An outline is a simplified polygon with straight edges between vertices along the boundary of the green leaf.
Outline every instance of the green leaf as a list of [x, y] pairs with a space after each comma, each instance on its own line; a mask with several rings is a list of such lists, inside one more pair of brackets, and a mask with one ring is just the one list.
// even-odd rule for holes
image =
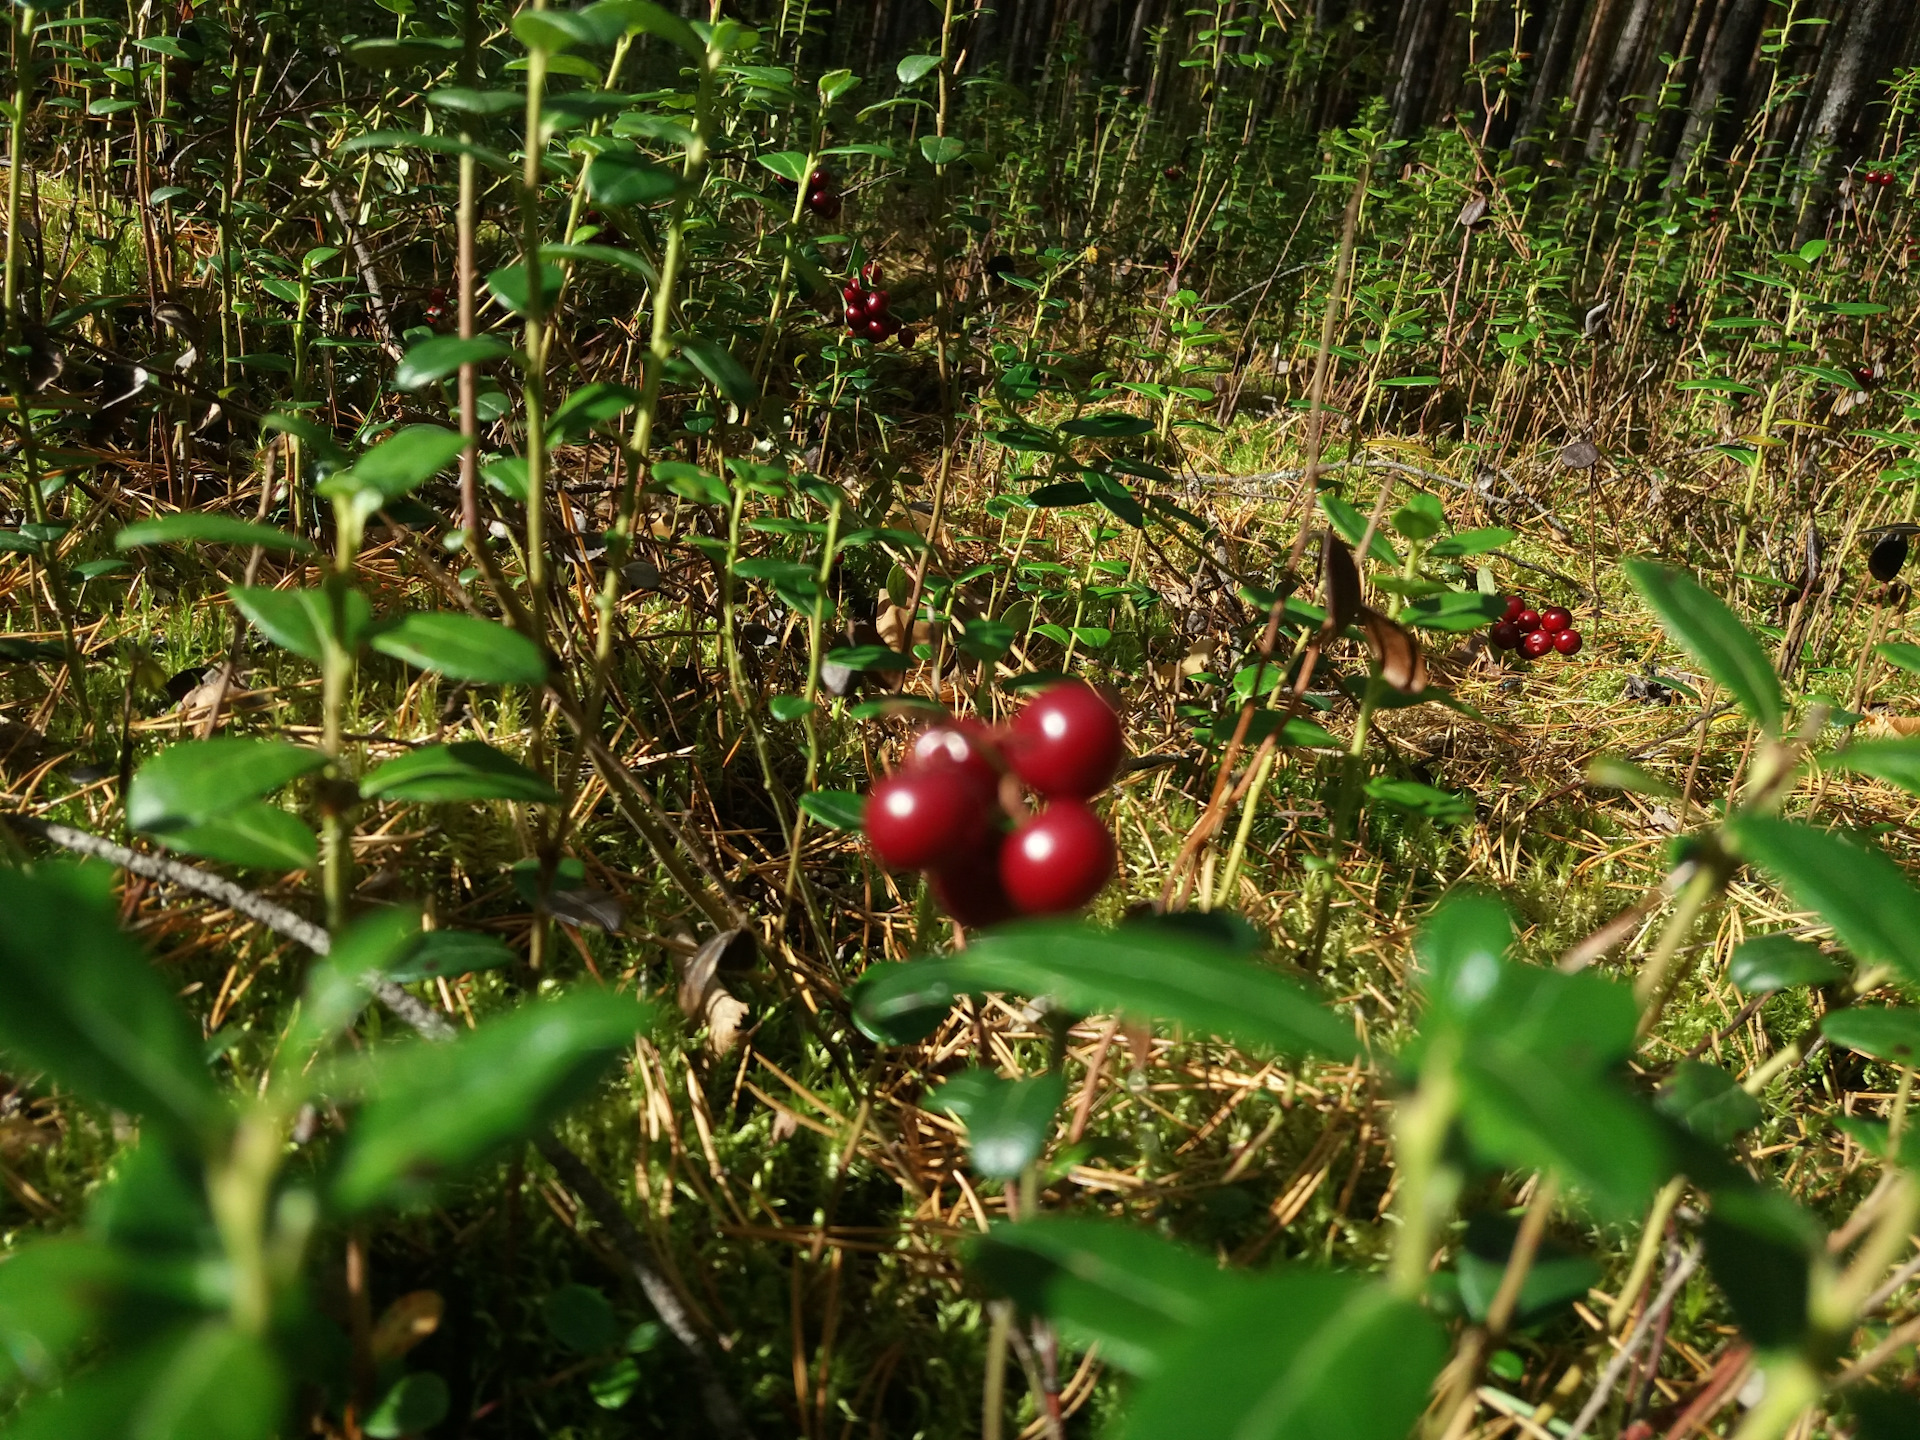
[[[499, 302], [514, 314], [525, 315], [530, 311], [530, 291], [527, 268], [522, 261], [492, 271], [487, 278], [488, 290]], [[540, 267], [541, 278], [540, 309], [542, 315], [550, 314], [558, 300], [564, 284], [564, 270], [560, 265], [543, 261]]]
[[465, 614], [449, 612], [411, 613], [376, 630], [369, 642], [374, 650], [423, 669], [469, 683], [539, 685], [546, 681], [546, 660], [538, 646], [507, 626]]
[[1782, 1193], [1753, 1187], [1716, 1192], [1703, 1232], [1709, 1269], [1727, 1298], [1746, 1337], [1758, 1347], [1768, 1349], [1798, 1347], [1807, 1332], [1811, 1265], [1822, 1238], [1817, 1224]]
[[758, 398], [758, 390], [750, 374], [723, 344], [705, 337], [687, 336], [680, 340], [681, 351], [699, 372], [731, 403], [744, 409], [752, 406]]
[[811, 818], [832, 829], [857, 832], [863, 828], [865, 803], [864, 796], [844, 791], [825, 790], [811, 792], [800, 797], [798, 803], [801, 810]]
[[470, 973], [504, 967], [515, 960], [514, 952], [498, 937], [465, 931], [435, 930], [422, 933], [409, 951], [386, 972], [386, 978], [395, 983], [406, 984], [436, 978], [451, 978]]
[[450, 1392], [446, 1383], [436, 1372], [407, 1373], [396, 1380], [370, 1412], [361, 1428], [371, 1440], [399, 1440], [403, 1437], [423, 1434], [446, 1418], [450, 1404]]
[[884, 643], [837, 648], [826, 655], [825, 662], [855, 671], [905, 671], [911, 668], [912, 661]]
[[[356, 652], [372, 618], [369, 604], [363, 592], [336, 582], [334, 590], [312, 589], [285, 591], [261, 587], [230, 587], [227, 592], [235, 607], [272, 643], [317, 663], [325, 659], [323, 637], [330, 636], [348, 653]], [[337, 623], [331, 593], [338, 593], [344, 625]]]
[[1415, 935], [1413, 949], [1422, 969], [1421, 982], [1432, 1004], [1455, 1018], [1466, 1016], [1494, 994], [1503, 979], [1506, 954], [1514, 940], [1514, 926], [1509, 912], [1498, 900], [1471, 890], [1451, 895], [1436, 908]]
[[679, 47], [697, 61], [706, 57], [707, 45], [688, 23], [670, 10], [652, 0], [600, 0], [591, 9], [620, 17], [628, 34], [649, 33]]
[[438, 425], [417, 424], [406, 426], [368, 450], [350, 469], [324, 481], [323, 493], [329, 493], [325, 487], [373, 491], [384, 501], [398, 500], [449, 466], [467, 446], [466, 437]]
[[1912, 739], [1855, 742], [1833, 755], [1833, 762], [1840, 767], [1860, 772], [1891, 783], [1913, 794], [1920, 795], [1920, 742]]
[[376, 1053], [369, 1098], [359, 1115], [334, 1182], [334, 1198], [350, 1213], [378, 1204], [408, 1204], [425, 1198], [438, 1181], [476, 1164], [552, 1119], [586, 1093], [648, 1022], [649, 1011], [630, 997], [592, 989], [553, 1000], [534, 1000], [451, 1043], [405, 1042]]
[[1110, 439], [1131, 437], [1152, 433], [1155, 427], [1152, 421], [1135, 415], [1115, 411], [1086, 415], [1064, 422], [1058, 428], [1060, 433], [1076, 437]]
[[1436, 558], [1462, 558], [1485, 553], [1511, 543], [1517, 538], [1516, 533], [1508, 529], [1493, 527], [1460, 532], [1435, 542], [1428, 550], [1429, 555]]
[[896, 69], [897, 78], [902, 85], [909, 86], [913, 85], [926, 76], [939, 68], [941, 61], [937, 54], [915, 54], [903, 57], [898, 63]]
[[1421, 1307], [1360, 1276], [1290, 1268], [1267, 1276], [1230, 1297], [1166, 1352], [1160, 1370], [1139, 1387], [1122, 1433], [1126, 1440], [1193, 1440], [1200, 1436], [1253, 1440], [1404, 1440], [1417, 1423], [1448, 1349], [1445, 1330]]
[[1471, 803], [1461, 796], [1416, 781], [1397, 779], [1377, 774], [1366, 782], [1365, 793], [1371, 798], [1401, 811], [1425, 816], [1440, 823], [1463, 823], [1472, 818], [1473, 810]]
[[854, 987], [854, 1016], [867, 1035], [890, 1044], [927, 1034], [960, 995], [1003, 990], [1052, 996], [1070, 1009], [1086, 1012], [1106, 1010], [1181, 1023], [1197, 1034], [1217, 1035], [1285, 1053], [1315, 1053], [1346, 1059], [1358, 1053], [1350, 1025], [1301, 988], [1264, 965], [1227, 947], [1157, 927], [1128, 927], [1107, 931], [1067, 921], [1025, 922], [976, 939], [961, 955], [871, 967]]
[[19, 1245], [0, 1268], [0, 1383], [10, 1386], [19, 1379], [38, 1386], [52, 1384], [60, 1368], [99, 1323], [100, 1313], [127, 1281], [128, 1253], [96, 1239], [71, 1236]]
[[1044, 1150], [1057, 1111], [1065, 1095], [1065, 1079], [1057, 1070], [1035, 1078], [1008, 1080], [987, 1069], [965, 1069], [930, 1094], [923, 1102], [925, 1108], [953, 1115], [967, 1124], [972, 1166], [984, 1178], [1006, 1181], [1018, 1177]]
[[968, 1264], [987, 1286], [1015, 1300], [1022, 1311], [1054, 1320], [1068, 1338], [1082, 1345], [1099, 1344], [1115, 1366], [1144, 1377], [1158, 1371], [1164, 1353], [1250, 1284], [1246, 1274], [1221, 1270], [1214, 1259], [1137, 1227], [1100, 1220], [1045, 1215], [1016, 1225], [1000, 1224], [971, 1245]]
[[928, 163], [938, 167], [951, 165], [965, 154], [966, 146], [955, 137], [942, 137], [931, 135], [923, 135], [919, 142], [921, 153]]
[[815, 711], [817, 705], [798, 696], [781, 695], [770, 697], [767, 703], [769, 712], [775, 720], [783, 723], [798, 720]]
[[[1324, 492], [1320, 497], [1321, 504], [1337, 534], [1351, 546], [1357, 546], [1366, 532], [1368, 518], [1345, 500], [1331, 492]], [[1368, 551], [1368, 557], [1378, 563], [1397, 570], [1401, 563], [1398, 554], [1384, 536], [1376, 531]]]
[[650, 471], [652, 478], [670, 492], [697, 503], [725, 506], [730, 503], [731, 494], [726, 483], [721, 477], [686, 462], [662, 461], [654, 464]]
[[1915, 673], [1920, 673], [1920, 646], [1904, 642], [1884, 642], [1875, 647], [1876, 653], [1896, 667]]
[[221, 737], [204, 740], [175, 742], [141, 767], [132, 778], [126, 802], [127, 822], [131, 829], [144, 832], [166, 831], [199, 824], [269, 794], [296, 779], [324, 768], [328, 761], [324, 751], [277, 740], [236, 737]]
[[342, 153], [349, 154], [372, 149], [423, 149], [437, 153], [458, 156], [470, 156], [478, 162], [503, 175], [515, 173], [518, 167], [510, 157], [500, 151], [461, 139], [455, 135], [409, 131], [377, 131], [350, 137], [340, 147]]
[[1785, 706], [1778, 677], [1762, 646], [1721, 599], [1683, 571], [1645, 560], [1626, 560], [1622, 565], [1629, 579], [1657, 615], [1668, 634], [1684, 646], [1766, 731], [1778, 734]]
[[595, 156], [587, 165], [586, 180], [588, 192], [596, 204], [614, 208], [647, 206], [671, 198], [678, 186], [680, 179], [672, 172], [630, 149], [612, 149]]
[[593, 430], [616, 418], [640, 402], [641, 393], [624, 385], [593, 382], [571, 393], [549, 417], [547, 427], [551, 444], [569, 444], [583, 439]]
[[443, 335], [412, 345], [397, 367], [394, 384], [401, 390], [416, 391], [453, 374], [466, 365], [483, 365], [515, 354], [512, 346], [494, 336], [463, 337], [456, 335]]
[[322, 462], [324, 468], [335, 469], [345, 465], [348, 457], [330, 433], [305, 417], [276, 412], [268, 415], [261, 421], [262, 429], [278, 431], [293, 436], [307, 449], [309, 459]]
[[1831, 832], [1764, 816], [1742, 816], [1729, 823], [1728, 832], [1738, 854], [1776, 876], [1798, 905], [1816, 911], [1843, 944], [1861, 959], [1893, 965], [1909, 983], [1920, 983], [1920, 897], [1897, 864], [1880, 850], [1852, 842]]
[[475, 740], [417, 748], [374, 769], [359, 782], [364, 797], [417, 802], [512, 800], [527, 803], [558, 803], [560, 796], [544, 778], [495, 748]]
[[346, 58], [366, 69], [385, 72], [424, 64], [437, 68], [451, 63], [459, 54], [461, 43], [458, 37], [414, 35], [403, 38], [384, 37], [361, 40], [345, 47]]
[[1742, 992], [1751, 995], [1766, 993], [1797, 986], [1827, 984], [1841, 979], [1845, 972], [1815, 946], [1784, 933], [1775, 933], [1750, 938], [1736, 947], [1729, 962], [1728, 979]]
[[1888, 1063], [1909, 1068], [1920, 1067], [1920, 1011], [1908, 1008], [1853, 1008], [1831, 1011], [1821, 1022], [1822, 1033], [1833, 1043]]
[[809, 176], [809, 157], [805, 152], [788, 150], [758, 154], [756, 158], [760, 165], [778, 177], [796, 185], [804, 182]]
[[1709, 1062], [1683, 1061], [1658, 1093], [1655, 1102], [1657, 1109], [1702, 1139], [1718, 1146], [1726, 1146], [1739, 1134], [1758, 1125], [1764, 1116], [1759, 1101], [1745, 1091], [1729, 1073]]
[[1445, 594], [1415, 601], [1402, 610], [1399, 617], [1405, 624], [1445, 632], [1465, 632], [1496, 622], [1505, 614], [1505, 598], [1473, 592], [1449, 591]]
[[1388, 518], [1395, 531], [1410, 540], [1421, 541], [1427, 540], [1440, 533], [1446, 522], [1445, 512], [1435, 497], [1422, 493], [1416, 493]]
[[265, 801], [249, 801], [199, 823], [152, 833], [168, 848], [244, 867], [287, 870], [313, 869], [318, 863], [317, 841], [313, 833], [296, 816]]
[[[1479, 1213], [1469, 1219], [1455, 1266], [1462, 1302], [1469, 1316], [1477, 1322], [1485, 1320], [1506, 1272], [1519, 1229], [1518, 1223], [1507, 1217]], [[1521, 1287], [1512, 1321], [1519, 1326], [1532, 1326], [1585, 1294], [1603, 1278], [1600, 1268], [1590, 1257], [1572, 1252], [1544, 1236]]]
[[305, 539], [272, 526], [242, 521], [227, 515], [202, 512], [185, 512], [136, 523], [122, 529], [115, 537], [115, 549], [124, 550], [147, 545], [195, 542], [256, 546], [275, 552], [311, 554], [315, 548]]
[[1663, 798], [1678, 798], [1679, 792], [1667, 781], [1642, 767], [1617, 756], [1599, 755], [1588, 765], [1587, 782], [1596, 787], [1628, 790]]
[[599, 1289], [576, 1283], [560, 1287], [546, 1295], [542, 1308], [548, 1327], [561, 1343], [577, 1354], [596, 1355], [613, 1349], [620, 1339], [620, 1328], [613, 1305]]
[[0, 868], [0, 1049], [27, 1069], [44, 1071], [62, 1085], [94, 1101], [142, 1117], [166, 1134], [192, 1142], [203, 1141], [217, 1129], [225, 1108], [204, 1066], [200, 1034], [136, 945], [118, 929], [114, 915], [90, 896], [72, 869], [49, 867], [32, 875]]

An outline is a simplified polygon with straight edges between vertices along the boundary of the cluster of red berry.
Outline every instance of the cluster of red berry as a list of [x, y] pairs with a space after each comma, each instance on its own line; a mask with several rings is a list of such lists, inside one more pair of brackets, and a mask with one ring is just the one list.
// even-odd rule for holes
[[1495, 647], [1504, 650], [1519, 650], [1528, 658], [1542, 658], [1550, 649], [1568, 657], [1578, 653], [1584, 643], [1581, 634], [1572, 627], [1573, 617], [1567, 609], [1555, 606], [1536, 612], [1519, 596], [1511, 596], [1504, 617], [1490, 628], [1488, 638]]
[[[1086, 803], [1111, 783], [1124, 755], [1124, 742], [1115, 712], [1089, 685], [1068, 680], [1048, 688], [1001, 730], [965, 718], [934, 725], [918, 735], [903, 766], [873, 787], [865, 811], [865, 827], [876, 856], [891, 868], [927, 870], [938, 901], [953, 918], [968, 926], [993, 924], [1017, 916], [1073, 912], [1093, 899], [1114, 874], [1118, 854], [1113, 834]], [[1009, 812], [1025, 809], [1002, 786], [1009, 774], [1046, 801], [1045, 808], [1007, 824]]]
[[1878, 171], [1867, 171], [1861, 176], [1863, 183], [1883, 187], [1887, 187], [1896, 183], [1896, 177], [1892, 172]]
[[830, 171], [822, 167], [814, 170], [808, 180], [806, 203], [808, 210], [817, 217], [824, 220], [833, 220], [839, 216], [841, 203], [835, 178]]
[[903, 327], [890, 313], [890, 295], [880, 284], [878, 266], [870, 263], [862, 268], [859, 276], [843, 288], [846, 322], [850, 336], [881, 342], [899, 333], [903, 347], [911, 348], [916, 339], [912, 327]]

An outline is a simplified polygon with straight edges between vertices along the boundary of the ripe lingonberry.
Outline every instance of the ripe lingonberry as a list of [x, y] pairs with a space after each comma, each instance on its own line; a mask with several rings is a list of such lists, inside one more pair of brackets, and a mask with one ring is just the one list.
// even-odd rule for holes
[[1553, 636], [1548, 632], [1534, 628], [1523, 636], [1521, 647], [1522, 653], [1529, 658], [1539, 658], [1554, 646]]
[[1011, 767], [1028, 786], [1049, 799], [1087, 799], [1112, 782], [1125, 751], [1119, 722], [1111, 707], [1089, 686], [1079, 681], [1066, 681], [1050, 687], [1015, 717], [1004, 749]]
[[1569, 628], [1558, 631], [1552, 635], [1552, 647], [1562, 655], [1571, 656], [1579, 652], [1583, 642], [1581, 634], [1577, 630]]
[[885, 315], [890, 310], [890, 296], [886, 290], [874, 290], [866, 293], [863, 303], [865, 312], [869, 315]]
[[1573, 620], [1571, 613], [1565, 608], [1555, 606], [1541, 611], [1539, 617], [1539, 628], [1549, 633], [1563, 632], [1571, 627]]
[[957, 769], [908, 770], [883, 779], [873, 788], [866, 807], [865, 826], [875, 852], [885, 865], [895, 868], [927, 868], [946, 864], [978, 842], [989, 826], [988, 801], [974, 781]]
[[975, 719], [958, 719], [951, 722], [931, 726], [915, 738], [909, 753], [908, 768], [919, 771], [952, 770], [962, 775], [978, 788], [990, 802], [998, 792], [1001, 770], [992, 733], [987, 726]]
[[1532, 633], [1540, 628], [1541, 618], [1537, 611], [1529, 609], [1524, 609], [1513, 618], [1513, 622], [1523, 633]]
[[1511, 621], [1503, 620], [1491, 626], [1488, 633], [1489, 642], [1498, 649], [1507, 650], [1518, 649], [1523, 638], [1522, 632]]
[[1525, 602], [1522, 597], [1515, 595], [1507, 598], [1506, 608], [1502, 618], [1504, 622], [1514, 622], [1527, 608]]
[[829, 220], [836, 218], [840, 212], [840, 199], [829, 190], [816, 189], [809, 191], [806, 202], [808, 210], [818, 218]]
[[950, 917], [968, 927], [992, 925], [1013, 917], [1017, 912], [1004, 887], [1000, 870], [1007, 837], [995, 830], [930, 874], [930, 882], [936, 899]]
[[1010, 835], [1000, 857], [1000, 873], [1006, 895], [1020, 912], [1031, 915], [1059, 914], [1075, 910], [1089, 902], [1112, 877], [1117, 857], [1114, 839], [1106, 825], [1083, 804], [1073, 801], [1056, 801], [1039, 815], [1025, 822]]
[[912, 326], [903, 326], [898, 333], [900, 342], [903, 349], [912, 349], [917, 342], [917, 334]]

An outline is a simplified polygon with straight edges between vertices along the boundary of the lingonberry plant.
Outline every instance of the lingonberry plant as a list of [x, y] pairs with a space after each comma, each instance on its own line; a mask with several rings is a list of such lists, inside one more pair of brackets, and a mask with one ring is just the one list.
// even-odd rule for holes
[[132, 1440], [663, 1435], [1181, 1440], [1878, 1439], [1919, 1434], [1920, 1169], [1908, 1111], [1920, 1051], [1915, 644], [1906, 567], [1916, 520], [1912, 122], [1910, 6], [1752, 3], [902, 4], [15, 0], [8, 13], [0, 585], [0, 1435]]

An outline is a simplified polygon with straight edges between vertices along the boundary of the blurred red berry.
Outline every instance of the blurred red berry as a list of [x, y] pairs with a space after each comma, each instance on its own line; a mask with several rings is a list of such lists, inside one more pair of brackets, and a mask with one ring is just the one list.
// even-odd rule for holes
[[1507, 650], [1517, 649], [1522, 641], [1522, 632], [1511, 621], [1503, 620], [1491, 626], [1488, 633], [1489, 642], [1498, 649]]
[[982, 791], [990, 803], [997, 793], [1002, 769], [992, 730], [976, 719], [957, 719], [950, 722], [930, 726], [916, 737], [910, 750], [906, 768], [927, 771], [947, 769], [962, 775]]
[[1004, 892], [1021, 913], [1031, 915], [1061, 914], [1079, 909], [1093, 899], [1112, 877], [1118, 857], [1114, 839], [1106, 824], [1081, 802], [1057, 801], [1040, 814], [1021, 825], [1009, 837], [999, 859]]
[[991, 832], [929, 875], [934, 896], [946, 913], [965, 927], [990, 926], [1012, 918], [1017, 912], [1004, 887], [1000, 866], [1007, 837], [997, 832]]
[[1068, 680], [1048, 688], [1013, 719], [1004, 749], [1010, 766], [1029, 787], [1049, 799], [1086, 799], [1100, 792], [1114, 779], [1124, 754], [1124, 742], [1117, 716], [1103, 698], [1084, 682]]
[[876, 854], [888, 867], [904, 869], [928, 868], [947, 863], [980, 840], [989, 825], [988, 803], [975, 783], [956, 768], [900, 772], [881, 781], [872, 789], [865, 811], [866, 831]]

